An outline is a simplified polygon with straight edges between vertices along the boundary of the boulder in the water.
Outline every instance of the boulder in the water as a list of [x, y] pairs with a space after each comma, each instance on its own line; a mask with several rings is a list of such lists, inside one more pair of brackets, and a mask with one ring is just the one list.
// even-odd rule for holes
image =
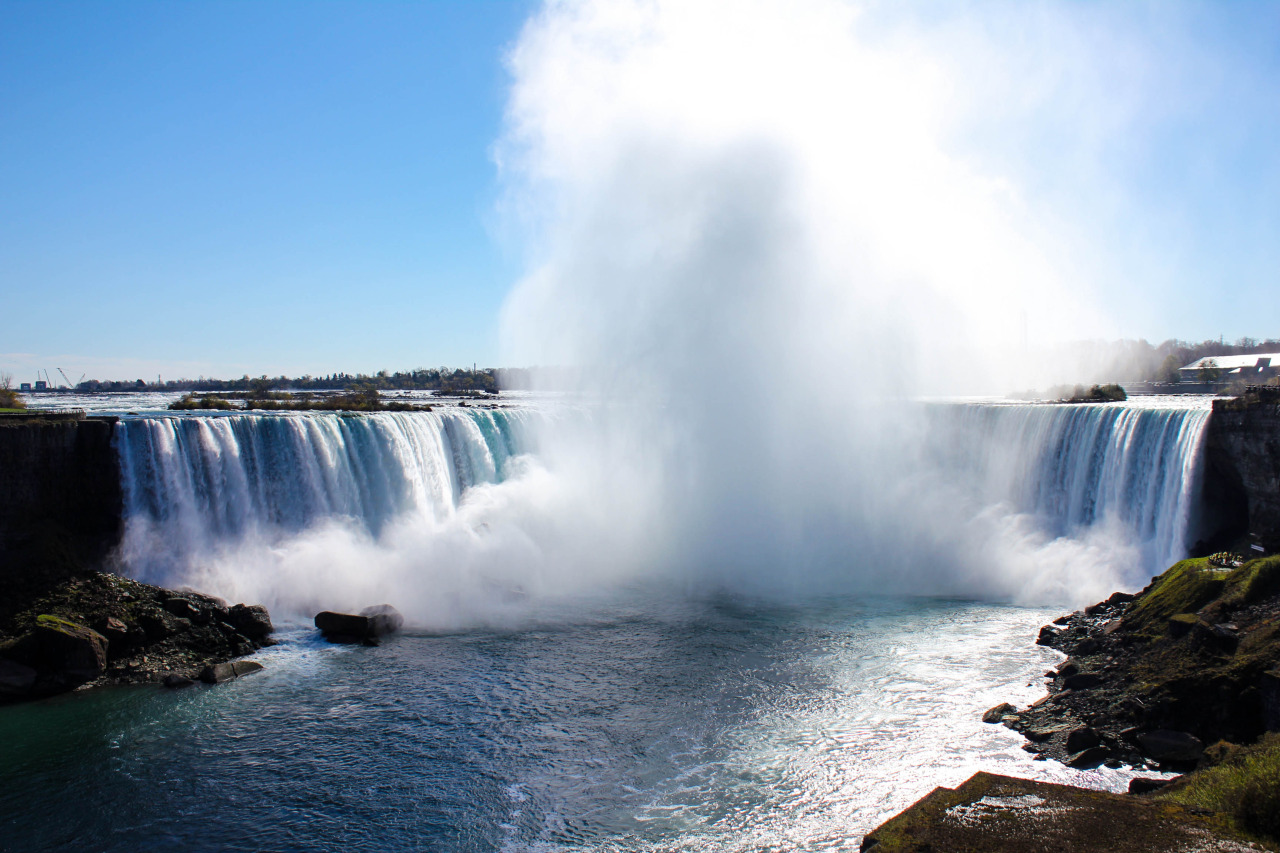
[[1102, 747], [1091, 747], [1070, 755], [1067, 760], [1067, 766], [1077, 769], [1091, 769], [1095, 768], [1104, 762], [1108, 756], [1107, 750]]
[[363, 616], [327, 611], [322, 611], [315, 616], [314, 623], [325, 638], [332, 642], [358, 643], [363, 639], [368, 629], [368, 619]]
[[369, 620], [369, 632], [371, 636], [378, 637], [393, 633], [398, 632], [403, 625], [403, 616], [392, 606], [387, 603], [364, 608], [359, 614]]
[[1006, 702], [997, 705], [985, 712], [982, 718], [983, 723], [1000, 723], [1003, 717], [1016, 712], [1016, 707]]
[[384, 604], [366, 608], [358, 615], [324, 611], [315, 616], [315, 625], [328, 641], [338, 643], [366, 643], [379, 637], [398, 631], [403, 624], [403, 617], [394, 607]]
[[200, 675], [200, 680], [209, 684], [222, 683], [264, 669], [263, 665], [254, 661], [237, 660], [212, 665], [205, 668]]

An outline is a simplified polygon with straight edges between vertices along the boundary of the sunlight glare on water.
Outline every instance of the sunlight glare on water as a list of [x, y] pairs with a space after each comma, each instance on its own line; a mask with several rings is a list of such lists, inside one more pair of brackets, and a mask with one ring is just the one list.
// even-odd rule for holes
[[[938, 785], [954, 785], [979, 769], [1116, 789], [1131, 775], [1121, 770], [1074, 771], [1027, 756], [1014, 732], [980, 722], [981, 711], [1001, 701], [1026, 704], [1044, 693], [1038, 675], [1059, 656], [1032, 643], [1035, 631], [1054, 611], [928, 600], [829, 600], [784, 607], [731, 598], [692, 601], [641, 596], [601, 605], [575, 620], [556, 612], [518, 632], [402, 636], [377, 649], [329, 646], [302, 627], [286, 630], [284, 644], [262, 655], [267, 671], [218, 688], [112, 690], [0, 710], [0, 739], [9, 755], [0, 771], [4, 850], [41, 850], [90, 839], [103, 850], [256, 849], [613, 850], [856, 849], [861, 834]], [[68, 798], [81, 805], [65, 815]]]

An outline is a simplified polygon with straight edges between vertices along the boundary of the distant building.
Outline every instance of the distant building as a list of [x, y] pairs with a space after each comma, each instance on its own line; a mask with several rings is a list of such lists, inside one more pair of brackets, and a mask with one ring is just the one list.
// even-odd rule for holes
[[34, 391], [43, 391], [47, 390], [47, 384], [45, 380], [39, 380], [35, 382]]
[[1215, 382], [1243, 378], [1261, 382], [1280, 373], [1280, 353], [1256, 354], [1204, 357], [1179, 369], [1180, 382], [1197, 382], [1205, 380], [1206, 372], [1213, 376]]
[[33, 389], [31, 383], [27, 382], [20, 383], [19, 390], [25, 392], [29, 392]]

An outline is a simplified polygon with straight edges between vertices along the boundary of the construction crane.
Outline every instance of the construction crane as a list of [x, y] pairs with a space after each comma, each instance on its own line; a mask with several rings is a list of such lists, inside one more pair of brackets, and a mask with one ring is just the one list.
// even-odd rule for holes
[[74, 390], [75, 386], [71, 381], [62, 368], [58, 367], [59, 372], [67, 383], [68, 390]]

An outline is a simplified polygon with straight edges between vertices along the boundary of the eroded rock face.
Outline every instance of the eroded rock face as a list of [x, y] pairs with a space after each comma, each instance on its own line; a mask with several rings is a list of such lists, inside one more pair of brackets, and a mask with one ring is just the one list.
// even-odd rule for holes
[[1246, 529], [1258, 537], [1269, 553], [1280, 551], [1280, 389], [1264, 389], [1237, 399], [1215, 401], [1206, 436], [1206, 485], [1209, 507], [1232, 516], [1222, 519], [1223, 524]]

